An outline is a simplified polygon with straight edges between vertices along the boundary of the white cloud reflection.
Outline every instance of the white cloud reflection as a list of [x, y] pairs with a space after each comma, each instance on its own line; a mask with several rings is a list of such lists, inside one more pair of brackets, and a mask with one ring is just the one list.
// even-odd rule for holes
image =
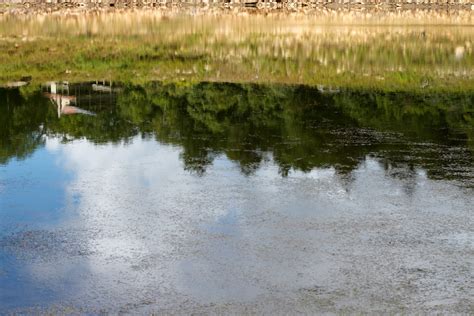
[[[67, 290], [73, 304], [114, 309], [129, 303], [138, 308], [150, 304], [151, 308], [174, 308], [192, 303], [203, 304], [230, 302], [250, 302], [260, 297], [298, 297], [301, 289], [317, 286], [335, 290], [346, 285], [347, 279], [340, 273], [344, 264], [335, 253], [347, 251], [361, 234], [368, 236], [381, 217], [394, 222], [402, 215], [419, 219], [416, 214], [466, 213], [473, 199], [461, 189], [447, 183], [429, 180], [423, 170], [418, 170], [410, 180], [389, 177], [376, 159], [368, 158], [353, 173], [351, 180], [344, 179], [332, 168], [314, 170], [308, 173], [293, 172], [286, 178], [281, 177], [271, 159], [253, 175], [245, 176], [226, 157], [220, 156], [202, 177], [191, 174], [183, 169], [179, 148], [136, 137], [130, 144], [95, 145], [83, 140], [60, 145], [55, 139], [48, 139], [46, 148], [57, 156], [58, 166], [75, 174], [67, 188], [68, 195], [79, 196], [79, 219], [71, 225], [72, 229], [86, 233], [83, 242], [93, 252], [80, 260], [66, 256], [58, 262], [33, 265], [32, 272], [54, 287], [59, 277], [67, 277], [67, 270], [81, 262], [87, 265], [87, 271], [70, 275], [75, 286]], [[365, 227], [368, 213], [377, 214], [374, 222]], [[366, 230], [365, 234], [353, 229], [359, 226]], [[340, 229], [352, 230], [352, 236]], [[61, 269], [53, 268], [58, 264], [62, 265]]]

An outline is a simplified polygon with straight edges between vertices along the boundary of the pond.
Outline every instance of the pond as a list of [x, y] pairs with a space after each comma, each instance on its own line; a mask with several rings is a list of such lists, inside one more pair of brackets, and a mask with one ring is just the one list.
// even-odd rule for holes
[[66, 8], [51, 4], [21, 6], [0, 4], [0, 314], [291, 314], [472, 313], [474, 289], [472, 263], [474, 235], [474, 16], [470, 5], [445, 6], [442, 11], [416, 5], [409, 7], [323, 6], [288, 3], [250, 9], [234, 1], [225, 5], [164, 5], [151, 8], [106, 7], [98, 5]]
[[100, 80], [75, 83], [58, 81], [0, 90], [0, 312], [30, 313], [220, 313], [309, 313], [400, 312], [404, 311], [462, 313], [472, 309], [472, 274], [474, 182], [474, 93], [469, 91], [391, 92], [377, 90], [282, 84], [162, 82], [150, 81], [141, 84]]

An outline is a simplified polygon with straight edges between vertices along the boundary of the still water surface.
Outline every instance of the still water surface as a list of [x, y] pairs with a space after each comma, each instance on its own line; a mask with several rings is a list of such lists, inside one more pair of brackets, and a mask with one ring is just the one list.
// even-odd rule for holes
[[147, 311], [178, 312], [315, 312], [400, 311], [407, 307], [420, 311], [466, 312], [472, 304], [472, 276], [474, 177], [473, 93], [429, 94], [387, 93], [298, 86], [237, 84], [171, 84], [149, 83], [142, 86], [92, 82], [80, 84], [50, 83], [26, 90], [0, 88], [0, 312], [17, 311], [143, 312]]

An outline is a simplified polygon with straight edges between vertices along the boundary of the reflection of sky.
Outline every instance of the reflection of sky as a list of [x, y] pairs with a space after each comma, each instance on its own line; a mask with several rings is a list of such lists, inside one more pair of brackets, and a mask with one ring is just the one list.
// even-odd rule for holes
[[[72, 180], [70, 174], [58, 167], [55, 153], [45, 149], [39, 149], [30, 157], [24, 161], [13, 160], [4, 166], [0, 166], [0, 236], [6, 236], [16, 231], [33, 230], [56, 227], [68, 217], [66, 208], [69, 206], [65, 192], [67, 183]], [[57, 297], [61, 293], [43, 286], [36, 278], [30, 276], [29, 267], [13, 255], [0, 250], [0, 308], [13, 308], [49, 302], [53, 297]]]
[[49, 226], [56, 224], [64, 216], [63, 212], [67, 201], [65, 201], [65, 186], [67, 182], [71, 180], [70, 174], [61, 169], [58, 169], [55, 153], [45, 149], [39, 149], [31, 157], [23, 161], [13, 160], [9, 162], [6, 166], [0, 166], [0, 206], [0, 236], [18, 228], [30, 227]]
[[[25, 264], [24, 258], [19, 258], [7, 252], [0, 251], [0, 314], [5, 310], [36, 306], [44, 307], [59, 301], [64, 298], [67, 298], [67, 293], [76, 291], [81, 277], [87, 266], [83, 261], [76, 262], [65, 265], [47, 264], [43, 263], [39, 260], [33, 259], [33, 263]], [[42, 275], [43, 273], [50, 276], [55, 275], [53, 284], [46, 282]], [[66, 288], [68, 292], [63, 292]]]
[[40, 283], [30, 277], [26, 267], [19, 262], [14, 256], [6, 254], [0, 251], [0, 264], [4, 271], [0, 270], [0, 313], [4, 307], [6, 309], [21, 307], [19, 306], [30, 306], [42, 302], [47, 301], [47, 297], [51, 296], [55, 293], [48, 289], [43, 288]]
[[[333, 168], [317, 169], [308, 173], [294, 172], [284, 179], [278, 173], [278, 167], [271, 162], [265, 163], [253, 176], [243, 176], [236, 165], [220, 155], [202, 178], [184, 171], [179, 148], [136, 137], [130, 144], [94, 145], [86, 141], [75, 141], [64, 145], [49, 139], [46, 148], [24, 162], [13, 162], [2, 168], [2, 225], [49, 223], [61, 224], [61, 219], [72, 207], [78, 214], [67, 228], [85, 233], [72, 238], [88, 250], [87, 257], [61, 256], [54, 261], [42, 260], [3, 259], [7, 273], [0, 286], [4, 300], [7, 287], [14, 290], [6, 297], [13, 300], [24, 294], [21, 287], [12, 287], [12, 277], [18, 277], [23, 287], [59, 290], [77, 304], [90, 304], [113, 308], [118, 303], [161, 298], [165, 305], [174, 301], [167, 294], [209, 303], [226, 300], [249, 301], [262, 294], [270, 287], [284, 288], [289, 291], [319, 283], [331, 283], [331, 266], [320, 251], [304, 252], [302, 247], [327, 247], [327, 236], [316, 230], [295, 228], [343, 214], [355, 216], [369, 212], [442, 212], [467, 209], [472, 200], [456, 187], [444, 182], [430, 181], [420, 169], [416, 174], [408, 194], [405, 180], [390, 177], [376, 160], [369, 158], [356, 170], [352, 181], [341, 179]], [[36, 295], [30, 293], [25, 304], [34, 303]]]

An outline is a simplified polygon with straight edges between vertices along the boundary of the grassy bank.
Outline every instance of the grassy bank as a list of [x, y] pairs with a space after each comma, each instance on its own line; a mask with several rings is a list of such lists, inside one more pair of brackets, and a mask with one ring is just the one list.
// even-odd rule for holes
[[473, 49], [474, 27], [464, 20], [460, 25], [432, 25], [420, 23], [416, 25], [402, 26], [403, 21], [389, 20], [392, 24], [382, 24], [371, 21], [358, 25], [354, 20], [341, 18], [339, 23], [320, 18], [304, 18], [297, 16], [238, 16], [228, 15], [206, 16], [170, 16], [139, 12], [130, 12], [119, 14], [99, 14], [60, 16], [49, 15], [34, 17], [5, 17], [0, 20], [0, 82], [5, 83], [29, 75], [38, 83], [50, 80], [80, 81], [102, 79], [136, 83], [151, 81], [217, 81], [298, 84], [397, 91], [461, 91], [474, 89], [474, 58]]

